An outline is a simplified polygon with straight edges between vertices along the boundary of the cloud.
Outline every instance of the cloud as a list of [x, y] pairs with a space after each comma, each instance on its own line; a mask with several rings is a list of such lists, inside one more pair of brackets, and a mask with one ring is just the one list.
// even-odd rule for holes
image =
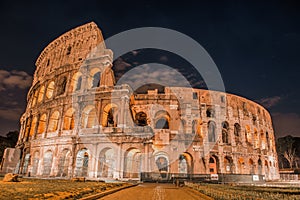
[[164, 86], [189, 87], [191, 87], [187, 79], [180, 73], [176, 70], [168, 66], [156, 63], [151, 63], [147, 64], [144, 64], [136, 67], [132, 69], [127, 72], [118, 80], [118, 84], [129, 84], [134, 90], [144, 85], [149, 84], [156, 84]]
[[280, 96], [273, 96], [275, 97], [271, 97], [263, 98], [257, 101], [264, 106], [264, 107], [269, 108], [273, 107], [279, 103], [282, 99]]
[[4, 91], [8, 89], [18, 88], [20, 89], [24, 89], [29, 88], [32, 82], [32, 76], [31, 76], [27, 73], [23, 71], [19, 71], [15, 70], [12, 71], [0, 70], [0, 91]]
[[275, 130], [275, 134], [277, 137], [282, 137], [288, 135], [290, 135], [300, 137], [300, 116], [296, 113], [273, 113], [272, 115], [274, 128]]
[[24, 110], [26, 106], [26, 98], [27, 88], [29, 88], [32, 82], [32, 77], [27, 73], [23, 71], [11, 70], [13, 71], [0, 70], [0, 96], [1, 94], [0, 103], [0, 116], [1, 120], [11, 121], [19, 121], [20, 116]]
[[19, 120], [21, 115], [24, 111], [24, 109], [20, 108], [16, 107], [18, 108], [12, 108], [8, 109], [4, 108], [0, 108], [0, 117], [3, 119], [11, 120], [15, 120], [17, 121]]

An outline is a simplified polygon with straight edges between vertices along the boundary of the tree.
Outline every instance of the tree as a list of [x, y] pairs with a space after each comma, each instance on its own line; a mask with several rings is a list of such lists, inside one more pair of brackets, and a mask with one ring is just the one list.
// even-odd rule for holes
[[17, 131], [11, 131], [7, 133], [6, 136], [8, 140], [9, 140], [12, 145], [16, 145], [16, 144], [18, 140], [19, 132]]
[[[289, 135], [288, 136], [281, 138], [280, 137], [277, 141], [277, 150], [279, 158], [279, 160], [281, 163], [281, 168], [283, 168], [285, 166], [291, 168], [293, 168], [295, 161], [297, 161], [297, 157], [295, 145], [295, 138]], [[288, 162], [284, 162], [285, 159]]]
[[284, 157], [289, 163], [290, 168], [293, 168], [293, 164], [295, 159], [295, 152], [296, 154], [295, 150], [297, 149], [290, 147], [288, 147], [286, 151], [284, 153]]
[[17, 131], [11, 131], [6, 134], [6, 137], [0, 136], [0, 162], [2, 159], [2, 157], [5, 149], [9, 147], [15, 147], [16, 143], [17, 143], [19, 132]]

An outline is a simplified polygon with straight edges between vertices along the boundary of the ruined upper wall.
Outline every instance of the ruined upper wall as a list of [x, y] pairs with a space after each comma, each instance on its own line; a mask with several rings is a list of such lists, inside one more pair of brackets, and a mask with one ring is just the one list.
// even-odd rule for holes
[[105, 47], [104, 41], [102, 44], [103, 38], [102, 34], [100, 30], [94, 22], [91, 22], [75, 28], [67, 32], [60, 36], [48, 45], [41, 53], [36, 62], [36, 70], [34, 75], [33, 86], [40, 80], [42, 80], [45, 75], [58, 68], [69, 65], [77, 63], [82, 63], [93, 48], [100, 44], [100, 42], [104, 49]]
[[148, 94], [135, 94], [132, 100], [132, 104], [139, 105], [144, 105], [149, 103], [156, 104], [165, 104], [166, 101], [169, 104], [175, 104], [179, 103], [178, 107], [181, 107], [181, 109], [185, 109], [188, 105], [195, 110], [206, 110], [209, 108], [215, 109], [216, 107], [220, 107], [225, 112], [221, 113], [225, 115], [226, 119], [235, 119], [238, 121], [242, 119], [244, 120], [248, 120], [247, 123], [255, 124], [263, 126], [273, 130], [272, 125], [272, 121], [270, 113], [264, 107], [257, 103], [246, 98], [236, 95], [222, 92], [203, 89], [188, 88], [180, 87], [165, 87], [164, 93], [160, 94], [154, 91], [148, 92]]

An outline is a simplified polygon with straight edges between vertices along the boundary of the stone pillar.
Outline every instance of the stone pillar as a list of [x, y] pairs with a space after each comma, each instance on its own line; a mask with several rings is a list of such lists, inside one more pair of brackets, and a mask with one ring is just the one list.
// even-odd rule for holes
[[98, 122], [98, 126], [102, 127], [102, 114], [103, 116], [102, 111], [103, 111], [102, 106], [102, 99], [98, 99], [100, 100], [96, 102], [99, 103], [96, 105], [99, 107], [95, 109], [98, 111], [97, 118]]
[[33, 139], [36, 139], [38, 129], [40, 117], [42, 115], [38, 114], [37, 116], [37, 120], [35, 128], [33, 135]]
[[124, 159], [122, 147], [122, 142], [120, 142], [119, 145], [118, 149], [118, 153], [117, 155], [118, 157], [117, 162], [117, 166], [118, 166], [116, 171], [119, 173], [119, 178], [123, 179], [121, 178], [123, 178], [124, 164]]
[[121, 102], [120, 115], [119, 119], [120, 119], [117, 126], [120, 127], [124, 127], [124, 121], [125, 121], [124, 117], [125, 107], [125, 103], [126, 99], [125, 98], [127, 97], [122, 96], [121, 98]]
[[56, 176], [58, 172], [58, 165], [60, 157], [58, 149], [58, 144], [56, 144], [55, 147], [54, 151], [52, 155], [52, 164], [50, 174], [50, 176]]
[[128, 96], [125, 97], [124, 106], [124, 127], [126, 127], [128, 125], [133, 125], [128, 123], [130, 123], [133, 122], [128, 120], [130, 117], [131, 119], [130, 111], [131, 113], [129, 106], [129, 100]]
[[51, 110], [49, 108], [46, 115], [47, 115], [47, 117], [45, 127], [44, 133], [43, 134], [45, 139], [47, 136], [48, 128], [51, 115], [50, 114]]
[[36, 176], [38, 176], [42, 175], [42, 171], [43, 161], [43, 156], [44, 154], [43, 149], [40, 149], [39, 161], [37, 167]]
[[64, 116], [65, 109], [64, 106], [61, 110], [57, 127], [58, 136], [61, 136], [61, 133], [63, 129], [62, 124], [63, 126]]
[[93, 178], [97, 178], [97, 163], [96, 161], [98, 160], [97, 157], [98, 159], [97, 155], [98, 157], [97, 152], [97, 144], [95, 144], [91, 145], [95, 148], [91, 149], [90, 148], [90, 152], [89, 159], [92, 159], [88, 162], [92, 164], [90, 165], [89, 166], [89, 177]]

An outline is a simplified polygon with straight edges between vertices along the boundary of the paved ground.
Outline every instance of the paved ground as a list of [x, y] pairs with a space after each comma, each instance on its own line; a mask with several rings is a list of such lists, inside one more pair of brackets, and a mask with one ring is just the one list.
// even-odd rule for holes
[[169, 184], [157, 184], [145, 183], [134, 187], [123, 190], [107, 196], [106, 196], [100, 199], [103, 200], [195, 200], [206, 199], [202, 197], [199, 197], [202, 195], [190, 189], [184, 187], [180, 187], [178, 188], [173, 185]]

